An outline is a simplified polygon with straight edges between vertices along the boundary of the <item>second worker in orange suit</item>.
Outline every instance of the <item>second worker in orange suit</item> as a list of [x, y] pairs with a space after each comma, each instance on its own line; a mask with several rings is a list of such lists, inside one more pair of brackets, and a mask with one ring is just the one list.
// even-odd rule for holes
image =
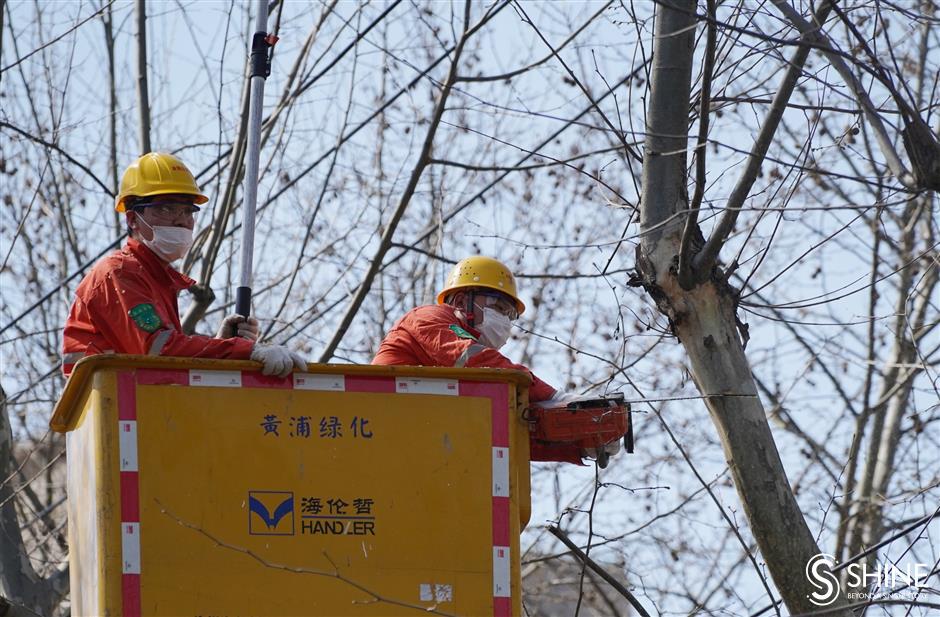
[[[529, 400], [534, 403], [549, 400], [560, 395], [556, 389], [538, 377], [526, 366], [513, 362], [498, 351], [509, 339], [512, 322], [527, 308], [519, 298], [513, 274], [503, 263], [489, 257], [475, 256], [463, 259], [453, 269], [437, 298], [437, 304], [417, 307], [402, 317], [384, 338], [371, 364], [378, 365], [400, 365], [454, 367], [478, 367], [512, 369], [528, 372], [533, 381], [529, 391]], [[534, 442], [531, 446], [531, 461], [561, 461], [581, 464], [582, 453], [575, 445], [548, 446]]]

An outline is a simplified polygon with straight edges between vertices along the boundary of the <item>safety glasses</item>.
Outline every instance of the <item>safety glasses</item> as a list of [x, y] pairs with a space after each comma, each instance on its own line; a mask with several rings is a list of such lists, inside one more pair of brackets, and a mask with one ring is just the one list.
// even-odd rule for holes
[[515, 303], [511, 298], [502, 294], [482, 292], [477, 291], [474, 295], [480, 299], [480, 306], [494, 309], [510, 319], [512, 322], [519, 318], [519, 313]]
[[154, 216], [164, 220], [177, 220], [181, 218], [193, 218], [196, 213], [200, 211], [200, 208], [194, 204], [182, 201], [163, 201], [159, 202], [138, 202], [133, 205], [133, 209], [138, 211], [146, 209]]

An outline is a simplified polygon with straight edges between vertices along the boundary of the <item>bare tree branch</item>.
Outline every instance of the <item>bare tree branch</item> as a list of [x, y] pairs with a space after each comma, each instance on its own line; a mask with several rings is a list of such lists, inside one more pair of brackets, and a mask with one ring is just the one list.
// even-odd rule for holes
[[[800, 46], [789, 62], [789, 66], [775, 95], [773, 103], [769, 109], [749, 155], [746, 167], [728, 198], [725, 213], [699, 253], [694, 258], [693, 265], [697, 280], [704, 280], [710, 273], [726, 240], [733, 230], [739, 214], [738, 208], [742, 207], [750, 192], [763, 164], [767, 152], [775, 136], [784, 112], [795, 87], [803, 72], [803, 68], [810, 51], [809, 46]], [[831, 9], [830, 0], [824, 0], [817, 10], [814, 20], [818, 25], [823, 22]], [[812, 40], [810, 35], [804, 33], [803, 40]]]
[[702, 72], [702, 83], [699, 96], [699, 132], [695, 151], [696, 171], [695, 189], [682, 235], [678, 264], [678, 281], [684, 289], [691, 289], [695, 283], [692, 265], [692, 243], [694, 235], [700, 232], [697, 225], [700, 206], [704, 195], [706, 178], [706, 149], [711, 101], [711, 89], [714, 69], [716, 40], [717, 36], [715, 22], [715, 0], [706, 0], [709, 20], [706, 24], [707, 36], [705, 55]]
[[5, 128], [25, 138], [60, 154], [72, 164], [79, 168], [105, 192], [109, 197], [115, 197], [114, 189], [108, 186], [89, 168], [72, 156], [59, 145], [49, 142], [39, 136], [30, 133], [5, 121], [0, 120], [0, 128]]
[[[0, 75], [8, 70], [17, 66], [35, 54], [40, 52], [44, 49], [60, 41], [91, 20], [110, 7], [116, 0], [109, 0], [107, 4], [59, 35], [21, 57], [18, 57], [16, 61], [0, 69]], [[2, 26], [2, 21], [0, 21], [0, 26]]]
[[321, 355], [319, 361], [326, 362], [330, 360], [369, 291], [387, 252], [390, 247], [399, 222], [409, 204], [423, 172], [429, 163], [435, 136], [442, 117], [457, 74], [458, 65], [466, 42], [485, 22], [486, 18], [471, 28], [470, 23], [471, 0], [466, 0], [464, 10], [464, 29], [454, 51], [447, 77], [441, 88], [418, 159], [391, 218], [387, 224], [376, 253], [365, 276], [332, 338]]
[[651, 617], [636, 597], [623, 585], [609, 574], [605, 569], [600, 566], [583, 552], [575, 543], [571, 541], [565, 533], [555, 525], [549, 525], [547, 528], [549, 532], [561, 541], [570, 551], [575, 558], [594, 572], [609, 584], [633, 606], [637, 613], [643, 617]]
[[323, 555], [333, 568], [332, 571], [285, 565], [271, 562], [249, 549], [233, 545], [221, 540], [201, 527], [178, 517], [159, 501], [155, 500], [161, 512], [181, 526], [196, 532], [222, 548], [246, 555], [260, 564], [267, 568], [295, 573], [334, 578], [370, 596], [369, 603], [384, 603], [432, 614], [453, 617], [451, 614], [438, 610], [434, 605], [430, 606], [415, 605], [382, 595], [341, 573], [335, 562], [324, 551]]
[[[819, 27], [823, 20], [817, 19], [815, 25], [809, 23], [785, 0], [772, 0], [774, 5], [802, 34], [802, 39], [811, 42], [822, 49], [827, 58], [849, 87], [861, 106], [865, 116], [873, 130], [881, 150], [892, 173], [902, 185], [912, 190], [918, 190], [920, 183], [904, 165], [893, 145], [882, 120], [864, 87], [839, 54], [834, 53], [832, 44]], [[828, 0], [824, 6], [829, 6]]]

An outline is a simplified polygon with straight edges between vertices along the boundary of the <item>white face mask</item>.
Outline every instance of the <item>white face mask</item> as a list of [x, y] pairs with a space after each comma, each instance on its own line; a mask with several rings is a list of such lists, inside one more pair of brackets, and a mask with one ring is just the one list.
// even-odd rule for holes
[[146, 240], [141, 235], [141, 241], [168, 262], [173, 262], [183, 257], [193, 244], [193, 230], [184, 227], [168, 226], [150, 226], [139, 214], [137, 220], [149, 227], [153, 235], [152, 240]]
[[481, 334], [481, 341], [492, 348], [499, 349], [507, 342], [510, 335], [512, 324], [509, 317], [494, 309], [489, 307], [482, 308], [483, 318], [482, 322], [477, 328]]

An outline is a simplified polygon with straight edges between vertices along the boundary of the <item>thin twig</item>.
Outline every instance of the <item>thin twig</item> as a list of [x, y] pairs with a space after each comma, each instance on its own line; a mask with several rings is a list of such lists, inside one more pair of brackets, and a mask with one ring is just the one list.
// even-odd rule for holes
[[0, 594], [0, 615], [7, 617], [27, 617], [35, 615], [37, 617], [43, 617], [42, 614], [33, 610], [27, 606], [13, 601]]
[[[554, 57], [555, 53], [550, 53], [541, 59], [521, 68], [505, 73], [497, 75], [479, 76], [457, 76], [456, 82], [477, 82], [508, 81], [514, 77], [527, 72], [543, 64]], [[602, 5], [600, 9], [590, 16], [586, 21], [558, 46], [557, 50], [563, 49], [572, 41], [584, 30], [600, 15], [610, 7], [614, 0], [610, 0]]]
[[[703, 248], [694, 258], [693, 267], [697, 280], [704, 280], [709, 274], [723, 245], [733, 230], [741, 207], [749, 195], [770, 146], [774, 138], [796, 84], [803, 72], [803, 68], [810, 51], [810, 46], [802, 45], [796, 50], [787, 70], [749, 155], [747, 165], [727, 201], [728, 210], [724, 214]], [[814, 19], [817, 24], [823, 22], [831, 9], [831, 3], [827, 0], [818, 8]], [[811, 41], [814, 30], [803, 34], [801, 41]]]
[[541, 31], [534, 23], [522, 7], [520, 3], [514, 0], [513, 3], [514, 7], [522, 16], [522, 21], [532, 27], [537, 35], [548, 48], [566, 71], [570, 77], [588, 99], [601, 118], [608, 127], [617, 137], [621, 143], [626, 153], [638, 162], [642, 162], [642, 158], [637, 152], [626, 140], [623, 131], [617, 129], [605, 113], [600, 108], [594, 98], [578, 77], [561, 57], [557, 51], [543, 35]]
[[0, 128], [6, 128], [46, 148], [57, 152], [67, 159], [72, 164], [79, 168], [105, 192], [110, 197], [114, 197], [113, 189], [109, 187], [101, 180], [85, 165], [73, 157], [60, 146], [45, 140], [38, 135], [34, 135], [9, 123], [4, 121], [0, 121]]
[[[66, 453], [65, 449], [63, 448], [44, 466], [30, 478], [11, 491], [10, 495], [0, 503], [0, 509], [11, 500], [15, 498], [17, 494], [24, 490], [25, 488], [50, 468]], [[8, 403], [13, 401], [12, 397], [8, 402]]]
[[[889, 169], [898, 181], [908, 189], [917, 190], [918, 182], [904, 165], [893, 145], [882, 120], [864, 87], [846, 63], [841, 55], [837, 53], [829, 39], [819, 28], [817, 24], [821, 24], [825, 18], [816, 18], [816, 24], [809, 24], [786, 0], [771, 0], [778, 10], [802, 33], [802, 39], [813, 43], [821, 49], [826, 57], [852, 91], [872, 129]], [[831, 7], [830, 2], [826, 2], [820, 9], [828, 11]]]
[[548, 531], [568, 547], [573, 555], [583, 564], [589, 568], [608, 583], [632, 605], [639, 615], [643, 617], [651, 617], [645, 609], [635, 596], [623, 585], [613, 577], [588, 556], [573, 542], [568, 537], [568, 536], [555, 525], [551, 525], [547, 527]]
[[91, 20], [110, 7], [116, 0], [110, 0], [109, 2], [71, 28], [37, 48], [19, 58], [14, 62], [0, 69], [0, 74], [20, 64], [32, 56], [46, 48], [56, 43], [76, 30], [86, 23]]
[[[758, 564], [748, 544], [742, 536], [737, 526], [724, 509], [717, 497], [701, 475], [676, 437], [657, 408], [650, 407], [656, 414], [671, 441], [676, 447], [701, 485], [705, 488], [707, 493], [743, 549], [748, 559], [751, 563], [769, 598], [773, 599], [774, 595], [761, 568]], [[778, 617], [781, 612], [773, 605]]]
[[204, 529], [180, 518], [172, 512], [158, 500], [154, 499], [161, 512], [183, 527], [190, 529], [205, 537], [221, 548], [244, 554], [250, 557], [265, 567], [300, 574], [307, 574], [337, 579], [371, 596], [374, 602], [385, 603], [421, 611], [426, 613], [454, 617], [449, 613], [441, 612], [435, 608], [411, 604], [380, 595], [361, 584], [341, 574], [334, 561], [324, 551], [323, 556], [333, 565], [333, 571], [320, 570], [274, 563], [269, 561], [247, 548], [226, 543]]
[[467, 41], [488, 18], [484, 17], [476, 26], [470, 26], [470, 1], [466, 1], [464, 13], [464, 30], [455, 48], [449, 71], [436, 104], [422, 148], [408, 182], [401, 195], [391, 218], [387, 224], [376, 253], [365, 276], [332, 338], [320, 356], [319, 362], [328, 362], [331, 358], [342, 340], [370, 290], [393, 240], [397, 227], [409, 204], [421, 177], [430, 160], [434, 141], [452, 89], [463, 50]]

